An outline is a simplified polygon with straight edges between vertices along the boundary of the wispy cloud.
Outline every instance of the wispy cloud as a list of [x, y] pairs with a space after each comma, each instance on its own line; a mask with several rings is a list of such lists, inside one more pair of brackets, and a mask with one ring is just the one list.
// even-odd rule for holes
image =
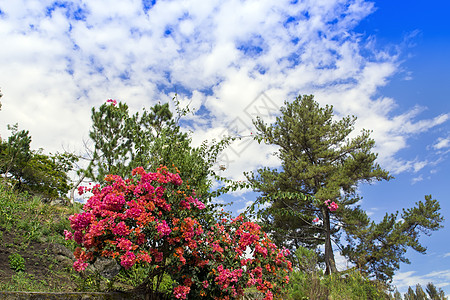
[[414, 177], [411, 181], [411, 183], [414, 184], [418, 182], [423, 181], [423, 177], [424, 176], [420, 175], [416, 177]]
[[450, 147], [450, 137], [448, 137], [444, 138], [440, 137], [433, 146], [433, 148], [439, 150], [443, 149], [448, 148]]
[[415, 271], [401, 272], [396, 273], [393, 280], [393, 284], [397, 287], [400, 292], [405, 292], [409, 286], [413, 287], [417, 284], [420, 284], [424, 289], [428, 283], [431, 282], [440, 288], [446, 287], [446, 286], [450, 285], [450, 270], [442, 270], [440, 271], [436, 271], [421, 275], [414, 275], [418, 272]]

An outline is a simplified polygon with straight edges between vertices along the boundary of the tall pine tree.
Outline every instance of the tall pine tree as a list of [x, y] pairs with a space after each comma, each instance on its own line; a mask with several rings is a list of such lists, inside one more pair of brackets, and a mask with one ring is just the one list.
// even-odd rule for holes
[[348, 116], [336, 121], [331, 106], [320, 107], [312, 95], [297, 97], [292, 103], [286, 102], [274, 124], [267, 125], [260, 118], [254, 122], [259, 140], [279, 147], [278, 155], [282, 164], [281, 170], [264, 168], [246, 175], [256, 191], [262, 192], [259, 203], [271, 203], [262, 215], [266, 230], [271, 230], [276, 240], [288, 247], [295, 248], [302, 246], [313, 248], [321, 244], [325, 245], [324, 259], [327, 275], [336, 271], [332, 242], [339, 243], [340, 229], [354, 231], [360, 226], [367, 226], [370, 220], [357, 204], [360, 199], [356, 191], [359, 183], [383, 180], [388, 180], [392, 177], [376, 163], [377, 155], [372, 152], [374, 140], [370, 138], [370, 131], [364, 130], [357, 136], [349, 138], [353, 131], [356, 117]]

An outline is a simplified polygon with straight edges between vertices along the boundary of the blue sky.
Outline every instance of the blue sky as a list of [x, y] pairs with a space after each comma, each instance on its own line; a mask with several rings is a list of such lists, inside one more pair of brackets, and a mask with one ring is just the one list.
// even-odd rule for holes
[[[80, 0], [64, 1], [0, 0], [0, 87], [3, 91], [0, 131], [2, 137], [8, 136], [6, 125], [18, 122], [20, 128], [29, 129], [33, 139], [33, 148], [41, 147], [50, 152], [65, 150], [83, 153], [83, 140], [87, 140], [90, 123], [90, 109], [111, 98], [126, 101], [134, 112], [159, 101], [166, 102], [177, 92], [182, 103], [197, 108], [198, 113], [190, 116], [185, 129], [192, 130], [194, 144], [229, 133], [249, 135], [252, 131], [251, 119], [259, 115], [270, 123], [284, 100], [292, 100], [297, 94], [314, 94], [321, 105], [332, 104], [338, 117], [354, 113], [358, 118], [356, 129], [372, 129], [380, 164], [397, 178], [389, 182], [361, 187], [362, 205], [376, 221], [386, 213], [411, 206], [429, 193], [440, 201], [444, 216], [448, 216], [450, 127], [450, 73], [450, 23], [447, 14], [450, 5], [443, 1], [393, 1], [333, 0], [303, 1], [197, 1]], [[432, 281], [450, 294], [450, 251], [446, 246], [450, 231], [446, 227], [421, 241], [429, 248], [427, 256], [408, 252], [412, 265], [402, 265], [394, 280], [402, 292], [410, 285]], [[276, 167], [280, 164], [272, 154], [277, 149], [244, 140], [228, 149], [218, 164], [227, 165], [223, 175], [236, 179], [243, 179], [242, 173], [263, 166]], [[237, 212], [256, 199], [252, 192], [240, 192], [225, 199], [234, 201], [233, 209]]]

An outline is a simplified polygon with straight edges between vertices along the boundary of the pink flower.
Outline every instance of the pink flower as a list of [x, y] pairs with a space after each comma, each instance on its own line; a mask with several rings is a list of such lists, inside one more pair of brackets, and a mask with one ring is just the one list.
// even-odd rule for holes
[[121, 209], [126, 202], [123, 194], [112, 193], [108, 193], [104, 198], [101, 207], [101, 209], [105, 210], [118, 211]]
[[183, 182], [179, 174], [168, 174], [169, 180], [174, 184], [178, 186], [180, 186], [182, 183]]
[[133, 246], [133, 243], [129, 240], [124, 238], [120, 238], [116, 240], [118, 241], [117, 247], [123, 250], [132, 250]]
[[157, 230], [160, 234], [160, 237], [162, 237], [170, 234], [172, 230], [170, 228], [167, 224], [165, 220], [162, 221], [162, 222], [157, 225]]
[[143, 252], [141, 251], [138, 255], [137, 259], [140, 261], [144, 261], [145, 262], [150, 263], [152, 260], [149, 254], [145, 252]]
[[73, 265], [73, 268], [78, 272], [85, 270], [88, 265], [88, 264], [79, 259], [75, 261]]
[[105, 102], [110, 103], [112, 103], [113, 106], [116, 106], [117, 102], [118, 101], [113, 99], [109, 99]]
[[320, 220], [319, 219], [317, 216], [314, 220], [313, 218], [313, 222], [316, 223]]
[[196, 198], [195, 200], [194, 198], [194, 203], [197, 207], [197, 208], [201, 210], [205, 208], [206, 207], [204, 203], [200, 201]]
[[184, 286], [178, 286], [174, 288], [174, 294], [175, 298], [180, 299], [186, 299], [187, 295], [190, 291], [190, 287]]
[[123, 255], [121, 257], [121, 265], [126, 269], [128, 269], [133, 266], [136, 260], [136, 257], [134, 253], [129, 251], [128, 251]]
[[85, 187], [81, 186], [80, 186], [76, 189], [78, 190], [78, 194], [81, 195], [85, 192]]
[[332, 203], [330, 199], [327, 200], [323, 202], [325, 203], [323, 204], [327, 205], [329, 210], [332, 211], [332, 212], [337, 210], [338, 208], [337, 202], [336, 204], [334, 201]]
[[272, 300], [273, 299], [273, 295], [271, 291], [269, 291], [271, 290], [267, 291], [266, 296], [264, 299], [265, 300]]
[[331, 210], [329, 211], [336, 211], [338, 209], [338, 205], [334, 202], [333, 202], [327, 207]]
[[116, 225], [112, 230], [113, 234], [123, 236], [129, 235], [131, 231], [130, 230], [126, 224], [122, 221]]
[[86, 212], [79, 214], [70, 216], [69, 218], [71, 225], [70, 225], [72, 229], [76, 231], [79, 230], [85, 229], [94, 219], [94, 217], [91, 213], [87, 212]]
[[72, 240], [73, 238], [73, 234], [70, 232], [66, 230], [64, 230], [65, 240]]
[[210, 283], [206, 280], [202, 282], [202, 285], [205, 289], [208, 288], [209, 284]]

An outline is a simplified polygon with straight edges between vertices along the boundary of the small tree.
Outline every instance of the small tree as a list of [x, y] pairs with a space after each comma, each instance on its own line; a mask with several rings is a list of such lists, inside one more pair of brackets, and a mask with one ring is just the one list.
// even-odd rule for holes
[[430, 300], [446, 300], [445, 294], [443, 290], [439, 288], [439, 291], [433, 283], [429, 282], [426, 287], [426, 291], [429, 296]]
[[20, 187], [21, 183], [21, 179], [25, 168], [32, 155], [30, 147], [31, 139], [29, 132], [24, 130], [18, 131], [18, 124], [13, 125], [8, 125], [8, 130], [11, 130], [11, 135], [6, 142], [2, 142], [1, 145], [0, 159], [1, 163], [0, 165], [3, 175], [5, 179], [9, 177], [14, 178]]
[[10, 180], [18, 190], [27, 190], [49, 198], [64, 197], [70, 188], [70, 179], [67, 174], [73, 168], [73, 164], [77, 159], [74, 155], [67, 153], [58, 153], [54, 155], [48, 155], [44, 154], [42, 149], [36, 151], [30, 150], [31, 137], [28, 131], [24, 130], [18, 131], [18, 124], [12, 126], [8, 126], [12, 133], [8, 140], [0, 143], [0, 168], [5, 180]]

